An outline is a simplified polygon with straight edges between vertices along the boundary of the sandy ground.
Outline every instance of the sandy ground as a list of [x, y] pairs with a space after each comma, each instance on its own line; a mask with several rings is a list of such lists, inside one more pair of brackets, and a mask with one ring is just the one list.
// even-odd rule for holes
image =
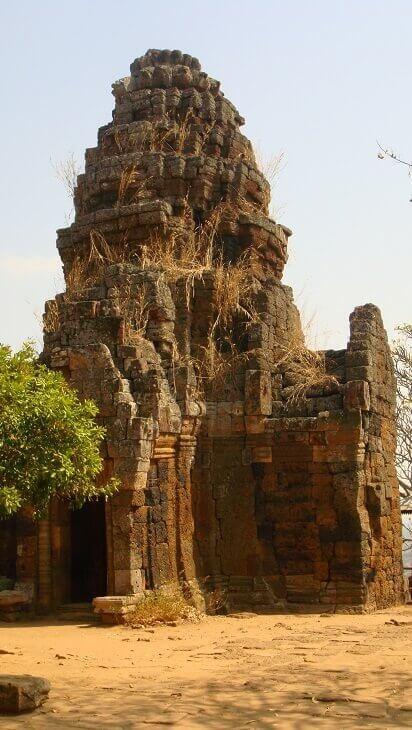
[[281, 728], [299, 730], [315, 728], [412, 728], [412, 606], [365, 616], [336, 615], [328, 616], [261, 616], [246, 614], [239, 618], [218, 616], [206, 618], [199, 623], [134, 630], [123, 627], [109, 627], [48, 621], [0, 626], [0, 662], [3, 673], [30, 673], [48, 678], [52, 684], [50, 701], [35, 713], [14, 718], [0, 717], [1, 730], [20, 728], [120, 728], [161, 728], [169, 726], [223, 730], [227, 728]]

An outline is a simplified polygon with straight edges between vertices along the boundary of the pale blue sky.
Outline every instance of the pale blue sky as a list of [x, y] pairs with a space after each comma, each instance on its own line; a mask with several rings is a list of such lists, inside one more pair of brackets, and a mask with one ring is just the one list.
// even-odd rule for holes
[[65, 159], [71, 151], [82, 161], [85, 147], [95, 145], [97, 128], [110, 120], [113, 101], [109, 88], [114, 80], [128, 74], [130, 62], [149, 48], [177, 48], [198, 57], [205, 71], [222, 81], [222, 89], [247, 120], [245, 131], [266, 158], [284, 151], [286, 164], [274, 192], [274, 204], [282, 209], [281, 220], [294, 231], [284, 282], [293, 286], [296, 299], [306, 318], [315, 317], [314, 333], [319, 346], [343, 347], [347, 338], [349, 313], [356, 305], [371, 301], [381, 307], [390, 336], [396, 324], [412, 319], [410, 288], [411, 284], [412, 182], [404, 168], [377, 159], [376, 139], [412, 159], [411, 43], [412, 4], [410, 0], [195, 0], [160, 0], [150, 3], [139, 0], [20, 0], [16, 2], [0, 0], [0, 85], [2, 112], [0, 119], [0, 340], [17, 346], [26, 338], [40, 336], [35, 314], [42, 311], [43, 301], [60, 289], [54, 230], [63, 226], [70, 203], [49, 162]]

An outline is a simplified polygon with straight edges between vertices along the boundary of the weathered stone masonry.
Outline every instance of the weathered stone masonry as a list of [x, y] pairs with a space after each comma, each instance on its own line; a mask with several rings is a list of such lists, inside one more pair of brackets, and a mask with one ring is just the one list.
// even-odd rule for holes
[[[106, 593], [121, 596], [179, 581], [223, 591], [231, 608], [251, 607], [271, 611], [283, 601], [293, 608], [370, 610], [403, 602], [400, 515], [395, 468], [394, 379], [389, 349], [379, 310], [371, 304], [356, 308], [350, 318], [350, 339], [346, 350], [325, 353], [329, 379], [307, 388], [301, 398], [288, 397], [294, 384], [293, 367], [277, 354], [304, 340], [291, 290], [281, 283], [290, 231], [268, 218], [269, 185], [257, 167], [249, 141], [239, 132], [244, 120], [194, 58], [176, 51], [149, 51], [131, 65], [131, 75], [112, 85], [116, 102], [112, 122], [99, 130], [97, 147], [87, 150], [85, 174], [79, 176], [75, 196], [76, 222], [57, 234], [68, 290], [46, 305], [46, 318], [58, 314], [58, 322], [45, 328], [44, 358], [50, 367], [60, 369], [82, 397], [95, 398], [107, 433], [104, 447], [105, 475], [118, 475], [122, 489], [104, 506], [107, 570]], [[150, 247], [154, 233], [172, 236], [184, 246], [186, 231], [195, 229], [222, 204], [230, 206], [231, 215], [220, 218], [215, 239], [229, 268], [246, 255], [253, 281], [254, 306], [258, 315], [252, 324], [238, 321], [232, 335], [247, 356], [237, 368], [236, 384], [230, 379], [218, 393], [211, 387], [200, 395], [190, 358], [199, 358], [206, 347], [218, 306], [214, 268], [192, 281], [188, 292], [187, 278], [162, 276], [157, 269], [142, 267], [142, 247]], [[72, 553], [70, 518], [66, 505], [55, 503], [46, 525], [17, 529], [18, 579], [35, 584], [38, 603], [52, 607], [71, 600], [70, 567]], [[83, 288], [72, 287], [80, 261], [90, 260], [91, 250], [98, 250], [104, 263], [97, 278]], [[145, 314], [143, 329], [127, 313], [144, 290]], [[104, 253], [106, 248], [118, 252], [112, 258]], [[129, 252], [121, 262], [121, 250]]]

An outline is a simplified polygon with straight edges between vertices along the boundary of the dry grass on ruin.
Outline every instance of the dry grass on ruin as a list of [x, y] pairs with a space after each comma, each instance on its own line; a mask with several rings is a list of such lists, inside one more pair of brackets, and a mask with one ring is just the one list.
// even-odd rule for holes
[[285, 160], [284, 151], [277, 154], [267, 155], [256, 145], [252, 145], [251, 161], [254, 162], [261, 173], [266, 179], [271, 187], [274, 185], [278, 177], [285, 165]]
[[278, 346], [278, 358], [277, 363], [278, 367], [287, 377], [293, 383], [285, 388], [283, 392], [286, 402], [291, 404], [302, 400], [309, 394], [312, 389], [326, 389], [335, 387], [339, 384], [337, 378], [329, 373], [324, 352], [309, 349], [301, 338], [294, 337], [288, 346], [284, 345]]
[[[203, 593], [205, 604], [205, 611], [207, 615], [215, 615], [225, 613], [227, 612], [228, 600], [228, 589], [219, 586], [211, 589], [204, 588]], [[206, 577], [205, 582], [206, 584], [207, 579]]]
[[207, 271], [212, 269], [212, 248], [204, 248], [202, 240], [192, 233], [184, 235], [180, 232], [165, 236], [158, 232], [153, 232], [149, 238], [148, 244], [143, 247], [137, 257], [138, 264], [143, 269], [148, 269], [162, 272], [165, 279], [171, 281], [175, 281], [181, 277], [185, 277], [192, 281], [196, 278], [200, 278]]
[[55, 333], [59, 330], [60, 322], [58, 306], [56, 300], [49, 300], [46, 304], [46, 309], [42, 319], [43, 331], [47, 334]]
[[126, 197], [132, 197], [127, 202], [130, 203], [135, 203], [142, 199], [147, 193], [148, 184], [151, 178], [147, 177], [143, 178], [140, 176], [136, 165], [130, 165], [122, 171], [118, 187], [117, 202], [118, 208], [126, 203]]
[[237, 262], [229, 266], [224, 263], [220, 256], [214, 268], [214, 299], [217, 315], [214, 326], [221, 324], [226, 327], [231, 327], [234, 315], [237, 314], [243, 315], [249, 321], [257, 317], [256, 311], [254, 310], [252, 302], [253, 282], [250, 272], [250, 264], [248, 259], [245, 255], [239, 258]]
[[87, 262], [92, 272], [95, 267], [95, 274], [100, 275], [104, 270], [107, 264], [125, 263], [129, 257], [128, 247], [126, 237], [121, 246], [111, 246], [102, 233], [96, 229], [92, 229], [89, 235], [90, 241]]
[[[126, 240], [122, 246], [112, 247], [98, 230], [91, 230], [88, 254], [75, 259], [67, 278], [67, 297], [75, 299], [86, 289], [93, 286], [103, 277], [107, 265], [134, 262], [138, 268], [155, 272], [168, 283], [185, 280], [188, 309], [192, 298], [196, 280], [203, 280], [208, 273], [212, 274], [214, 311], [210, 324], [206, 345], [198, 349], [194, 356], [181, 357], [178, 352], [174, 353], [173, 366], [186, 365], [192, 368], [197, 380], [196, 396], [202, 398], [210, 387], [215, 395], [239, 386], [239, 374], [254, 351], [240, 351], [233, 342], [233, 327], [236, 318], [241, 320], [246, 333], [249, 325], [261, 321], [254, 305], [253, 277], [250, 272], [250, 256], [241, 256], [234, 264], [224, 262], [219, 242], [219, 229], [224, 217], [233, 214], [233, 204], [224, 204], [216, 207], [203, 223], [195, 228], [187, 210], [187, 227], [177, 229], [165, 235], [159, 230], [152, 232], [148, 243], [132, 256]], [[301, 401], [314, 389], [336, 387], [339, 381], [328, 372], [324, 353], [309, 349], [304, 343], [302, 332], [297, 331], [291, 334], [288, 344], [276, 344], [274, 360], [278, 370], [286, 377], [288, 385], [283, 388], [282, 396], [286, 404]], [[115, 294], [114, 300], [124, 318], [126, 340], [131, 343], [145, 336], [150, 311], [148, 290], [144, 285], [134, 293], [130, 282], [122, 285]], [[55, 331], [57, 308], [48, 315], [47, 331]]]
[[172, 586], [159, 590], [147, 591], [144, 597], [134, 610], [134, 611], [127, 616], [127, 624], [133, 628], [139, 627], [185, 620], [186, 621], [192, 621], [199, 620], [200, 616], [199, 612], [187, 603], [184, 598], [182, 591], [178, 587]]
[[285, 157], [283, 151], [277, 154], [267, 155], [257, 146], [251, 145], [249, 153], [246, 156], [247, 161], [255, 165], [266, 180], [268, 184], [267, 194], [263, 202], [263, 206], [246, 199], [243, 195], [238, 195], [239, 210], [246, 214], [255, 214], [262, 210], [262, 207], [268, 208], [269, 215], [273, 219], [278, 219], [283, 212], [283, 207], [278, 205], [271, 199], [279, 177], [285, 166]]
[[216, 123], [205, 124], [204, 120], [199, 120], [191, 108], [184, 115], [177, 117], [167, 114], [154, 123], [146, 121], [137, 122], [133, 129], [115, 127], [109, 130], [107, 134], [112, 137], [120, 154], [128, 152], [155, 153], [159, 152], [181, 154], [189, 149], [194, 154], [201, 154], [210, 140], [210, 136]]
[[83, 291], [93, 285], [95, 281], [94, 271], [91, 271], [90, 267], [84, 257], [77, 255], [71, 263], [70, 270], [66, 276], [66, 299], [69, 300], [73, 299], [80, 295]]
[[71, 263], [70, 269], [66, 277], [66, 298], [69, 300], [78, 298], [87, 289], [96, 285], [102, 280], [107, 266], [114, 264], [127, 263], [130, 259], [129, 248], [126, 235], [124, 240], [120, 246], [115, 247], [110, 245], [104, 236], [97, 229], [91, 229], [89, 236], [89, 243], [87, 253], [76, 255], [74, 259]]
[[120, 154], [124, 154], [131, 151], [136, 152], [153, 152], [162, 151], [163, 145], [169, 133], [168, 127], [158, 122], [156, 125], [146, 121], [141, 121], [131, 132], [129, 128], [121, 128], [115, 127], [108, 132], [108, 137], [112, 136]]
[[[141, 269], [152, 271], [169, 283], [185, 280], [187, 304], [189, 308], [196, 280], [202, 280], [208, 272], [213, 275], [214, 316], [211, 322], [207, 346], [193, 363], [201, 382], [222, 382], [245, 355], [231, 350], [223, 355], [216, 343], [216, 333], [225, 331], [227, 343], [231, 343], [231, 329], [235, 315], [242, 317], [246, 323], [254, 320], [257, 316], [252, 305], [253, 282], [246, 254], [233, 264], [224, 263], [219, 244], [219, 228], [222, 218], [228, 212], [225, 205], [217, 207], [197, 229], [187, 215], [187, 227], [165, 235], [158, 231], [152, 232], [148, 243], [132, 255], [126, 240], [122, 246], [113, 247], [97, 229], [90, 232], [89, 250], [86, 255], [76, 257], [67, 276], [67, 298], [75, 300], [87, 289], [97, 284], [103, 278], [106, 267], [111, 264], [132, 262]], [[126, 336], [129, 341], [144, 336], [149, 312], [147, 292], [143, 286], [140, 291], [132, 293], [130, 283], [121, 287], [115, 294], [114, 299], [125, 319]]]
[[131, 283], [129, 282], [119, 287], [115, 287], [115, 292], [114, 299], [124, 320], [125, 336], [126, 341], [130, 344], [137, 342], [145, 336], [147, 326], [149, 318], [150, 306], [150, 301], [149, 292], [147, 284], [142, 284], [137, 291], [133, 294]]
[[213, 272], [214, 298], [216, 318], [212, 326], [213, 331], [219, 323], [229, 327], [236, 313], [242, 313], [247, 319], [252, 317], [251, 295], [252, 289], [252, 280], [249, 262], [246, 254], [230, 265], [224, 262], [221, 251], [218, 245], [219, 227], [223, 217], [227, 212], [227, 206], [225, 204], [216, 207], [203, 223], [195, 229], [188, 228], [184, 231], [178, 231], [164, 237], [159, 231], [152, 233], [148, 243], [137, 257], [140, 268], [161, 271], [167, 281], [176, 281], [183, 277], [186, 281], [187, 301], [188, 307], [195, 282], [202, 279], [207, 272]]
[[56, 163], [52, 163], [56, 176], [62, 183], [68, 196], [73, 199], [77, 182], [77, 178], [80, 173], [80, 166], [72, 152], [67, 159]]
[[[68, 293], [75, 295], [96, 284], [103, 275], [107, 265], [132, 262], [142, 269], [157, 271], [169, 282], [176, 281], [183, 277], [186, 281], [188, 307], [195, 281], [202, 279], [207, 272], [214, 272], [214, 296], [218, 323], [229, 325], [234, 313], [243, 313], [247, 319], [252, 319], [252, 310], [250, 296], [252, 289], [252, 279], [250, 273], [250, 266], [246, 254], [232, 264], [225, 263], [218, 243], [219, 237], [219, 227], [224, 216], [230, 214], [231, 207], [225, 203], [213, 210], [201, 225], [194, 228], [187, 206], [187, 215], [182, 217], [188, 224], [165, 235], [160, 229], [153, 231], [146, 245], [141, 246], [140, 250], [133, 252], [126, 239], [121, 246], [112, 246], [98, 230], [91, 229], [88, 252], [75, 258], [66, 279]], [[127, 170], [123, 179], [122, 189], [119, 193], [119, 200], [123, 199], [134, 178], [134, 169]]]
[[303, 347], [296, 354], [294, 359], [291, 363], [289, 370], [293, 374], [296, 379], [296, 384], [291, 386], [291, 390], [288, 395], [288, 400], [298, 400], [306, 396], [312, 388], [326, 388], [336, 386], [338, 382], [335, 376], [328, 374], [326, 367], [325, 355], [323, 352], [313, 351]]
[[184, 150], [190, 139], [192, 124], [194, 120], [193, 112], [189, 110], [184, 117], [173, 124], [169, 137], [165, 140], [168, 145], [170, 145], [172, 151], [179, 153], [183, 153]]
[[226, 337], [224, 343], [227, 349], [222, 352], [221, 343], [216, 342], [212, 334], [208, 335], [207, 345], [199, 348], [198, 357], [191, 356], [178, 359], [179, 364], [189, 365], [194, 371], [196, 378], [196, 392], [191, 393], [193, 398], [203, 400], [207, 395], [217, 399], [227, 400], [231, 398], [234, 393], [238, 393], [240, 399], [242, 390], [242, 381], [241, 372], [247, 362], [255, 351], [240, 352], [234, 344]]

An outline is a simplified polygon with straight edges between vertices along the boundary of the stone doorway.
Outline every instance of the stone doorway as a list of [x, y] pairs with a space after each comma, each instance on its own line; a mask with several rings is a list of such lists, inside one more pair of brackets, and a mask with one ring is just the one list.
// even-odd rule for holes
[[0, 521], [0, 591], [7, 587], [7, 580], [14, 580], [16, 576], [17, 548], [17, 518], [14, 516]]
[[90, 602], [94, 597], [107, 595], [107, 568], [106, 535], [105, 500], [87, 502], [81, 509], [70, 511], [70, 531], [71, 535], [70, 546], [70, 598], [71, 602]]

